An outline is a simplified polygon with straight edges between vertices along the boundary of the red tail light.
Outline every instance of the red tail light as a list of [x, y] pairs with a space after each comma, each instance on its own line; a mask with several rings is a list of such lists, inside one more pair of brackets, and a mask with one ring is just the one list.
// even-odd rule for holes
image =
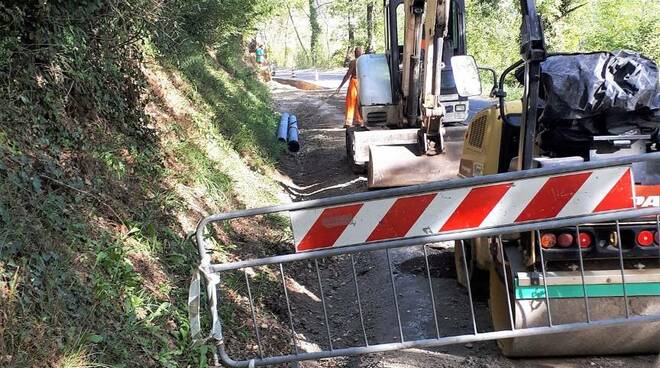
[[568, 233], [562, 233], [557, 237], [557, 241], [558, 245], [565, 248], [571, 246], [573, 242], [573, 235], [572, 235]]
[[541, 236], [540, 242], [542, 247], [547, 249], [555, 246], [557, 242], [557, 238], [556, 238], [555, 234], [550, 233], [546, 233]]
[[638, 244], [643, 247], [647, 247], [653, 245], [654, 239], [654, 235], [651, 231], [645, 230], [641, 230], [637, 235], [636, 239]]
[[579, 235], [579, 246], [582, 248], [587, 248], [591, 245], [592, 241], [592, 236], [588, 233], [584, 232], [580, 232]]

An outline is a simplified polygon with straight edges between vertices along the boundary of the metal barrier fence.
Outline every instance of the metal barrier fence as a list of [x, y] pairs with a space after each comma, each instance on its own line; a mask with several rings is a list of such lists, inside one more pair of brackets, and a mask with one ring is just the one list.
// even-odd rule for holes
[[[559, 210], [547, 218], [506, 222], [481, 227], [482, 221], [457, 230], [444, 231], [440, 229], [427, 235], [412, 234], [337, 246], [327, 244], [309, 251], [224, 263], [213, 263], [206, 239], [208, 224], [244, 217], [281, 212], [331, 208], [363, 202], [433, 193], [460, 188], [478, 187], [534, 178], [564, 175], [591, 170], [625, 166], [633, 163], [658, 159], [660, 155], [654, 153], [561, 167], [532, 170], [385, 190], [209, 216], [201, 221], [196, 234], [201, 260], [198, 273], [191, 284], [189, 300], [192, 334], [199, 339], [202, 335], [200, 322], [201, 274], [206, 284], [207, 305], [212, 324], [210, 337], [217, 343], [219, 356], [224, 364], [235, 367], [262, 366], [290, 362], [397, 350], [579, 331], [591, 328], [660, 321], [660, 311], [649, 314], [637, 314], [630, 310], [629, 298], [638, 293], [629, 280], [635, 280], [639, 272], [625, 267], [620, 226], [624, 220], [655, 217], [654, 225], [660, 235], [660, 208], [625, 209], [562, 215]], [[618, 251], [618, 276], [608, 282], [619, 283], [625, 314], [617, 318], [600, 318], [590, 315], [590, 300], [599, 294], [592, 288], [590, 278], [598, 276], [585, 269], [582, 251], [577, 251], [579, 265], [574, 275], [582, 292], [577, 295], [584, 303], [585, 319], [566, 322], [552, 314], [551, 299], [558, 297], [546, 267], [543, 250], [539, 251], [541, 272], [532, 283], [537, 300], [545, 303], [545, 323], [516, 327], [515, 302], [526, 297], [511, 292], [513, 278], [506, 277], [514, 270], [508, 269], [503, 238], [509, 234], [533, 233], [539, 245], [542, 230], [573, 227], [576, 239], [580, 239], [580, 225], [610, 222], [616, 227]], [[467, 325], [462, 325], [448, 333], [440, 327], [448, 317], [440, 318], [446, 312], [437, 306], [443, 302], [430, 253], [429, 244], [452, 241], [462, 248], [463, 261], [459, 267], [469, 274], [464, 239], [492, 238], [496, 244], [494, 258], [499, 259], [510, 327], [494, 331], [485, 331], [479, 323], [469, 278], [465, 291], [466, 303], [457, 303], [470, 311]], [[228, 292], [237, 288], [243, 290], [245, 295], [234, 297], [243, 307], [243, 318], [252, 322], [241, 327], [242, 335], [236, 338], [242, 346], [230, 348], [223, 333], [222, 309], [230, 302], [220, 299], [219, 291]], [[414, 286], [420, 295], [413, 297], [402, 291], [401, 284], [405, 278], [399, 273], [396, 251], [417, 252], [421, 261], [415, 269], [426, 277], [424, 287], [416, 280], [404, 287]], [[263, 283], [271, 295], [276, 285], [281, 291], [278, 297], [268, 301], [270, 310], [276, 310], [277, 316], [266, 314], [255, 300], [255, 286]], [[293, 267], [307, 269], [306, 287], [285, 275]], [[259, 323], [257, 316], [264, 313], [271, 319], [281, 317], [288, 325], [288, 333], [270, 323]], [[352, 307], [353, 315], [341, 321], [333, 321], [333, 313], [339, 306], [345, 310]], [[360, 283], [365, 268], [381, 275], [368, 280], [378, 285]], [[388, 299], [374, 300], [374, 289], [390, 288]], [[376, 319], [390, 318], [395, 331], [385, 331]], [[304, 308], [295, 308], [303, 298], [313, 300]], [[426, 326], [409, 333], [410, 323]], [[241, 356], [237, 360], [229, 356], [229, 351]], [[378, 290], [375, 297], [380, 298], [385, 294]], [[290, 346], [290, 351], [281, 351], [284, 345]], [[579, 187], [572, 194], [579, 195]]]

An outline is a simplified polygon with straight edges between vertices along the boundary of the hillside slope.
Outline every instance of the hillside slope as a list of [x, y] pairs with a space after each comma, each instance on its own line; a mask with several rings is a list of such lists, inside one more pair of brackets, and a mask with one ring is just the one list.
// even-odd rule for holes
[[[186, 239], [202, 215], [281, 201], [280, 189], [269, 177], [281, 148], [273, 138], [276, 122], [267, 88], [257, 80], [255, 71], [244, 63], [239, 39], [234, 39], [235, 47], [209, 47], [182, 37], [173, 49], [147, 37], [137, 44], [113, 27], [112, 19], [90, 26], [85, 18], [119, 10], [100, 8], [81, 16], [81, 22], [59, 29], [55, 21], [39, 29], [27, 30], [27, 22], [38, 17], [60, 17], [65, 10], [45, 7], [31, 13], [25, 7], [0, 5], [0, 16], [14, 15], [19, 20], [2, 28], [0, 72], [0, 193], [0, 366], [53, 366], [57, 367], [120, 366], [206, 366], [208, 346], [192, 348], [188, 330], [186, 305], [188, 281], [198, 258], [194, 246]], [[266, 240], [277, 232], [277, 225], [264, 221], [253, 224]], [[241, 237], [229, 227], [219, 231], [229, 243]], [[36, 47], [47, 39], [50, 44], [70, 42], [59, 49], [54, 46]], [[102, 37], [115, 34], [110, 44]]]

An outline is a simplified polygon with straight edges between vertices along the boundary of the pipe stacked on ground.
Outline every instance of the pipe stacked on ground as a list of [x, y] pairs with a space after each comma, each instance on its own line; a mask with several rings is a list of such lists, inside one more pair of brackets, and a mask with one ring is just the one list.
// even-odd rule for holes
[[278, 141], [282, 142], [286, 142], [287, 141], [289, 122], [289, 113], [282, 113], [279, 125], [278, 127], [277, 136]]
[[288, 136], [287, 138], [289, 151], [294, 152], [299, 152], [300, 146], [298, 139], [298, 132], [299, 134], [298, 128], [297, 119], [295, 115], [290, 115], [288, 118]]

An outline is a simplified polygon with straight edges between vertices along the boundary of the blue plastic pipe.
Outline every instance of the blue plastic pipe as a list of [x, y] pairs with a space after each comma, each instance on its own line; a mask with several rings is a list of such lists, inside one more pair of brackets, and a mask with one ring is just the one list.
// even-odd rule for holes
[[289, 151], [294, 152], [299, 152], [300, 146], [298, 139], [298, 128], [297, 119], [295, 115], [290, 115], [288, 121], [288, 147]]
[[278, 128], [277, 135], [277, 139], [282, 142], [288, 141], [287, 140], [288, 129], [289, 119], [289, 113], [282, 113], [280, 122]]

